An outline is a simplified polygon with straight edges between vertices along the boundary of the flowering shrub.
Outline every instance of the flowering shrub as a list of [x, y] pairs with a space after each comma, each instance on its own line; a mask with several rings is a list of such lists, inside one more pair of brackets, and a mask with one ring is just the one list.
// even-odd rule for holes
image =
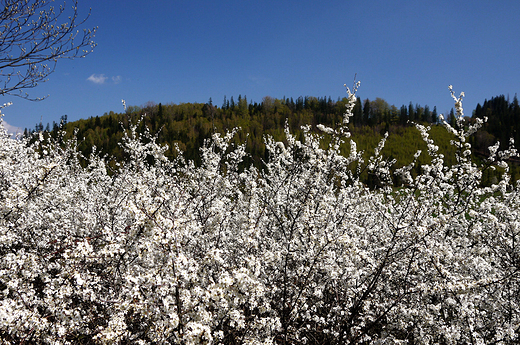
[[[4, 343], [74, 344], [78, 343], [197, 344], [329, 344], [364, 343], [454, 344], [515, 343], [519, 341], [520, 314], [520, 190], [509, 181], [507, 158], [518, 155], [514, 148], [498, 153], [498, 144], [490, 148], [490, 156], [481, 166], [471, 162], [468, 139], [482, 123], [463, 128], [462, 96], [454, 96], [458, 126], [443, 125], [456, 136], [457, 164], [448, 167], [425, 126], [417, 125], [432, 159], [415, 178], [410, 173], [416, 162], [396, 170], [403, 184], [395, 187], [389, 168], [393, 164], [380, 155], [386, 136], [366, 163], [352, 140], [348, 157], [340, 154], [340, 145], [350, 137], [348, 125], [355, 99], [356, 84], [353, 90], [347, 89], [349, 104], [342, 124], [336, 128], [319, 127], [330, 139], [327, 149], [322, 147], [323, 138], [306, 128], [303, 142], [295, 139], [287, 129], [285, 144], [266, 137], [269, 156], [264, 170], [238, 167], [246, 155], [245, 147], [230, 144], [235, 132], [215, 136], [201, 148], [202, 165], [198, 167], [180, 156], [170, 162], [151, 133], [138, 134], [131, 127], [121, 144], [130, 158], [113, 171], [94, 153], [88, 158], [89, 166], [82, 168], [75, 140], [64, 143], [40, 136], [34, 144], [0, 135], [0, 337]], [[500, 169], [505, 172], [499, 182], [487, 188], [479, 184], [484, 169]], [[361, 169], [367, 169], [379, 180], [379, 187], [371, 191], [358, 180]]]

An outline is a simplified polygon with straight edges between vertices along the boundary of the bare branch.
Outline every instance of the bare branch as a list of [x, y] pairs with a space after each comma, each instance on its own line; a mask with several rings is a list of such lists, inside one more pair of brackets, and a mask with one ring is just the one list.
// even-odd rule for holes
[[71, 59], [84, 57], [90, 53], [96, 45], [93, 40], [97, 28], [81, 30], [77, 29], [89, 18], [91, 12], [81, 21], [78, 16], [77, 0], [74, 1], [72, 7], [66, 7], [66, 2], [57, 8], [53, 6], [54, 0], [4, 0], [0, 12], [0, 79], [3, 84], [0, 90], [0, 95], [12, 95], [31, 100], [39, 100], [43, 98], [31, 98], [23, 90], [35, 87], [41, 82], [45, 82], [50, 74], [54, 72], [58, 60], [64, 58]]

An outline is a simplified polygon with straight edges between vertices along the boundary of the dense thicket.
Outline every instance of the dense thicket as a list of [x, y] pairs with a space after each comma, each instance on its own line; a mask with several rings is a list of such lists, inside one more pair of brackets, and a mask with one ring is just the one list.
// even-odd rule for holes
[[[518, 344], [520, 337], [520, 188], [511, 182], [506, 161], [519, 155], [513, 147], [501, 152], [495, 144], [484, 161], [473, 163], [471, 140], [483, 122], [463, 123], [461, 97], [455, 97], [456, 122], [443, 126], [453, 140], [440, 144], [431, 139], [431, 129], [419, 124], [414, 127], [427, 150], [416, 151], [411, 162], [392, 172], [393, 161], [381, 155], [391, 137], [382, 137], [369, 159], [364, 159], [348, 128], [357, 101], [349, 89], [346, 114], [335, 127], [317, 126], [324, 135], [314, 134], [305, 126], [300, 140], [286, 128], [282, 142], [266, 135], [266, 162], [262, 169], [244, 165], [245, 145], [233, 145], [236, 133], [216, 134], [201, 147], [198, 166], [179, 154], [172, 160], [165, 156], [166, 151], [147, 130], [141, 135], [134, 125], [125, 131], [120, 145], [126, 157], [114, 171], [97, 155], [90, 156], [86, 167], [76, 141], [37, 135], [34, 141], [11, 139], [0, 130], [0, 341], [11, 344], [304, 344]], [[359, 170], [367, 170], [380, 188], [369, 189], [360, 181]], [[485, 188], [481, 180], [489, 170], [502, 170], [496, 182]], [[439, 152], [442, 144], [455, 148], [453, 165]], [[428, 155], [430, 163], [419, 165], [420, 157]], [[344, 141], [349, 143], [347, 153], [342, 150]], [[402, 183], [393, 183], [396, 175]]]

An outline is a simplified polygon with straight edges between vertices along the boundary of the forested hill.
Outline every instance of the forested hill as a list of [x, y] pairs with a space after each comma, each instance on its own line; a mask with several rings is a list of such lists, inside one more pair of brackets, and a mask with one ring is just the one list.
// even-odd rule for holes
[[[283, 140], [286, 120], [292, 133], [301, 138], [303, 125], [310, 125], [313, 131], [320, 123], [334, 128], [342, 119], [347, 101], [346, 97], [335, 101], [330, 98], [305, 97], [277, 99], [265, 96], [261, 103], [249, 102], [246, 97], [239, 96], [237, 100], [224, 98], [223, 106], [215, 106], [211, 100], [207, 103], [155, 104], [150, 103], [142, 107], [129, 106], [124, 113], [110, 113], [64, 124], [65, 131], [71, 136], [76, 128], [80, 149], [87, 157], [95, 146], [102, 155], [107, 154], [117, 160], [123, 159], [123, 153], [118, 144], [123, 135], [124, 129], [140, 121], [139, 130], [143, 131], [146, 125], [152, 133], [158, 133], [158, 141], [169, 145], [168, 155], [175, 156], [174, 143], [182, 150], [186, 158], [200, 162], [199, 147], [215, 132], [223, 132], [237, 127], [241, 128], [234, 141], [245, 144], [250, 157], [246, 163], [261, 167], [261, 161], [266, 158], [263, 136], [271, 135], [277, 140]], [[454, 149], [449, 145], [450, 137], [442, 127], [437, 125], [437, 108], [410, 104], [398, 108], [379, 98], [361, 101], [358, 97], [350, 127], [358, 150], [364, 150], [366, 157], [370, 156], [385, 132], [390, 132], [383, 154], [390, 159], [397, 159], [397, 167], [410, 163], [418, 148], [426, 153], [426, 146], [411, 122], [432, 124], [432, 135], [449, 161], [454, 158]], [[510, 136], [520, 143], [520, 108], [516, 97], [511, 102], [503, 96], [498, 96], [477, 106], [470, 121], [477, 117], [488, 117], [488, 123], [471, 140], [476, 152], [485, 155], [489, 146], [498, 140], [506, 146]], [[46, 130], [53, 135], [57, 134], [58, 125], [54, 123], [52, 129], [48, 123]], [[419, 165], [430, 161], [424, 153], [419, 160]], [[453, 109], [448, 116], [448, 122], [454, 122]], [[40, 123], [35, 130], [45, 130]], [[515, 179], [518, 170], [515, 165], [513, 173]], [[343, 150], [348, 151], [348, 143]]]
[[501, 95], [484, 101], [483, 106], [479, 103], [473, 113], [473, 118], [483, 118], [487, 117], [487, 122], [484, 127], [484, 131], [477, 133], [476, 140], [479, 145], [476, 149], [484, 150], [492, 143], [500, 140], [501, 148], [506, 148], [509, 144], [510, 138], [513, 138], [516, 146], [520, 145], [520, 106], [516, 94], [511, 102], [508, 96]]

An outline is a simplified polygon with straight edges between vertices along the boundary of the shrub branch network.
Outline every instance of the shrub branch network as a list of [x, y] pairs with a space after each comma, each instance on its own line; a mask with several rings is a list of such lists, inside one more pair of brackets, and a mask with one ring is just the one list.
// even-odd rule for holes
[[[462, 97], [450, 90], [458, 117], [454, 127], [443, 120], [446, 130], [453, 134], [457, 162], [448, 166], [425, 125], [415, 125], [427, 145], [427, 152], [417, 152], [413, 162], [391, 172], [392, 162], [381, 155], [387, 136], [383, 138], [367, 161], [350, 138], [349, 125], [359, 83], [347, 91], [348, 101], [343, 121], [335, 128], [319, 126], [323, 134], [313, 134], [307, 126], [300, 141], [286, 128], [284, 142], [265, 136], [268, 153], [261, 169], [241, 165], [246, 154], [245, 145], [232, 144], [237, 130], [215, 135], [200, 148], [201, 165], [184, 158], [181, 151], [174, 160], [165, 158], [167, 148], [156, 143], [157, 136], [149, 131], [140, 134], [130, 125], [120, 144], [129, 158], [112, 168], [95, 151], [87, 158], [77, 150], [78, 140], [42, 136], [13, 140], [2, 130], [0, 136], [0, 338], [6, 343], [76, 344], [80, 343], [193, 344], [452, 344], [517, 343], [519, 339], [520, 265], [520, 189], [510, 181], [507, 160], [518, 155], [512, 142], [509, 149], [500, 151], [498, 143], [489, 148], [489, 157], [477, 165], [471, 159], [472, 148], [468, 141], [485, 120], [468, 125], [463, 122]], [[487, 187], [480, 182], [487, 169], [503, 171], [500, 179]], [[378, 178], [378, 186], [370, 189], [358, 179], [364, 169]], [[430, 155], [431, 163], [416, 167], [419, 155]], [[340, 145], [350, 140], [350, 153], [340, 155]], [[400, 185], [394, 184], [393, 173], [400, 175]]]

